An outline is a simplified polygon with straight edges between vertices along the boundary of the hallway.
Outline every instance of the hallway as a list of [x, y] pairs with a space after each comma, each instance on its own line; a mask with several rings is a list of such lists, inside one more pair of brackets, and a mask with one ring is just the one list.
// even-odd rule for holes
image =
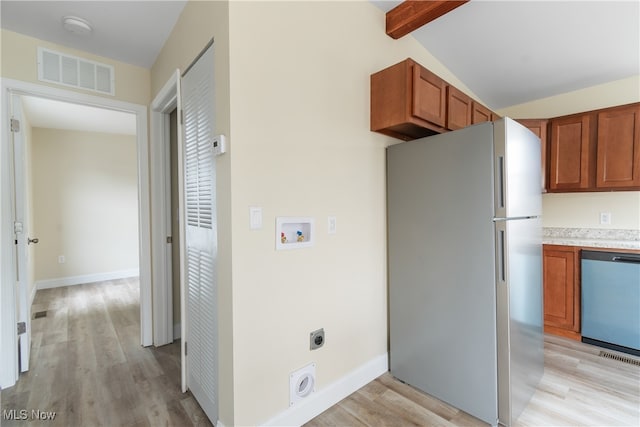
[[[30, 423], [30, 425], [65, 426], [140, 426], [179, 425], [210, 426], [211, 424], [191, 394], [183, 394], [180, 389], [180, 341], [158, 348], [140, 346], [139, 286], [138, 277], [112, 281], [41, 290], [37, 292], [32, 309], [32, 337], [31, 370], [21, 375], [16, 386], [2, 391], [2, 426], [23, 425], [40, 411], [44, 417], [55, 411], [54, 420]], [[42, 312], [46, 312], [46, 316], [37, 318]]]

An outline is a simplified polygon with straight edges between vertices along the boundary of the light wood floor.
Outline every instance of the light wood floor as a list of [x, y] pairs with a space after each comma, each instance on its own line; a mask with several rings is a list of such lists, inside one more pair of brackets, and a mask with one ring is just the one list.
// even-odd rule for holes
[[[33, 343], [30, 371], [22, 375], [17, 385], [1, 392], [1, 408], [3, 413], [8, 410], [39, 410], [57, 412], [54, 421], [30, 422], [0, 419], [1, 426], [32, 425], [63, 426], [212, 426], [191, 394], [180, 392], [179, 342], [159, 348], [142, 348], [139, 344], [139, 287], [136, 279], [117, 281], [38, 291], [31, 313], [47, 310], [46, 317], [32, 320]], [[519, 426], [640, 426], [640, 366], [600, 357], [600, 348], [548, 335], [545, 339], [545, 374], [533, 399], [518, 421]], [[484, 423], [438, 400], [396, 380], [387, 373], [346, 398], [308, 423], [307, 427], [342, 426], [480, 426]], [[639, 362], [640, 358], [623, 355]]]
[[[27, 425], [68, 426], [212, 426], [190, 392], [183, 395], [180, 389], [180, 367], [179, 342], [158, 348], [140, 346], [139, 307], [139, 284], [137, 279], [121, 280], [37, 291], [32, 309], [32, 348], [30, 370], [22, 375], [17, 385], [2, 391], [2, 426]], [[5, 419], [6, 410], [27, 410], [27, 416], [31, 418], [32, 410], [53, 411], [56, 415], [53, 421], [28, 422]], [[47, 310], [46, 317], [33, 319], [34, 313]]]
[[[601, 348], [554, 336], [545, 336], [545, 371], [539, 386], [530, 403], [517, 421], [516, 426], [640, 426], [640, 366], [600, 357]], [[483, 422], [438, 400], [396, 380], [388, 372], [346, 398], [308, 423], [305, 427], [348, 426], [487, 426]], [[632, 359], [640, 364], [640, 358], [607, 350], [611, 353]]]

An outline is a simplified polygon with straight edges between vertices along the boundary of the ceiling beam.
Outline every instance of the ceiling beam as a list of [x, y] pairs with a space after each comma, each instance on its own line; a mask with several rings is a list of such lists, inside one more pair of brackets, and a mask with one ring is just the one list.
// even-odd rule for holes
[[469, 1], [469, 0], [454, 1], [448, 0], [406, 0], [388, 12], [386, 14], [386, 32], [391, 38], [398, 39], [424, 25], [432, 21]]

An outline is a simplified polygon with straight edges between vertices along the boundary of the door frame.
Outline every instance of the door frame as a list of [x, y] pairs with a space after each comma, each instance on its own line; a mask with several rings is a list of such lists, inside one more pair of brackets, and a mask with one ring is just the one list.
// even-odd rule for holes
[[167, 233], [171, 233], [171, 220], [175, 218], [171, 215], [170, 174], [170, 114], [174, 109], [178, 110], [177, 130], [178, 198], [178, 216], [180, 235], [177, 243], [180, 251], [180, 279], [181, 381], [182, 391], [186, 392], [188, 388], [186, 370], [187, 363], [185, 342], [186, 332], [185, 261], [184, 202], [182, 125], [180, 119], [182, 106], [181, 93], [181, 71], [177, 69], [152, 101], [150, 110], [151, 132], [150, 152], [151, 164], [151, 197], [153, 210], [152, 233], [154, 293], [153, 297], [154, 307], [154, 345], [159, 346], [173, 341], [173, 301], [171, 273], [172, 257], [171, 247], [167, 247], [166, 240]]
[[[153, 215], [151, 227], [152, 251], [152, 271], [154, 287], [153, 298], [154, 309], [153, 330], [153, 342], [156, 347], [170, 343], [174, 341], [173, 330], [172, 260], [172, 246], [166, 242], [166, 237], [171, 235], [171, 221], [175, 218], [171, 211], [170, 160], [169, 146], [170, 142], [170, 113], [175, 109], [179, 109], [179, 89], [180, 71], [176, 70], [155, 97], [151, 104], [150, 113], [150, 149], [151, 203]], [[180, 124], [178, 118], [178, 137], [180, 141]], [[183, 215], [178, 215], [181, 224]]]
[[146, 106], [17, 80], [2, 78], [0, 113], [3, 132], [0, 136], [0, 176], [1, 182], [0, 213], [0, 340], [2, 347], [0, 354], [0, 387], [4, 389], [15, 384], [18, 378], [16, 319], [15, 259], [13, 239], [13, 201], [11, 195], [11, 180], [9, 162], [14, 160], [10, 156], [9, 144], [12, 142], [9, 121], [9, 93], [40, 97], [79, 104], [131, 113], [136, 115], [136, 137], [138, 172], [138, 202], [140, 293], [140, 318], [141, 332], [140, 341], [142, 346], [152, 345], [151, 243], [150, 228], [151, 212], [150, 208], [149, 155]]
[[[33, 253], [30, 249], [28, 239], [33, 236], [33, 230], [29, 229], [32, 223], [31, 208], [27, 191], [28, 183], [31, 178], [28, 174], [28, 151], [23, 128], [11, 133], [12, 139], [12, 145], [10, 149], [13, 158], [11, 174], [12, 182], [13, 209], [14, 219], [22, 221], [22, 230], [17, 232], [14, 225], [15, 245], [15, 254], [17, 258], [16, 266], [17, 276], [15, 281], [17, 294], [16, 299], [16, 321], [25, 323], [25, 332], [17, 337], [19, 353], [19, 372], [29, 371], [29, 365], [31, 341], [31, 312], [30, 308], [35, 292], [29, 292], [29, 287], [33, 279], [30, 274], [31, 270], [30, 265], [34, 261], [29, 259]], [[9, 96], [10, 109], [8, 112], [12, 119], [17, 119], [21, 124], [25, 119], [21, 95], [10, 91]]]

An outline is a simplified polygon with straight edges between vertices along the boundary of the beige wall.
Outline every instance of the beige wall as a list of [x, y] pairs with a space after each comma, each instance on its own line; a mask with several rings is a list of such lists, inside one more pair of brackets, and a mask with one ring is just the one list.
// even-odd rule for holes
[[[136, 140], [133, 136], [34, 128], [32, 154], [34, 231], [40, 240], [35, 252], [35, 281], [133, 269], [138, 268], [138, 241]], [[63, 255], [67, 258], [64, 264], [58, 264], [58, 255]]]
[[[396, 41], [385, 35], [383, 12], [369, 2], [230, 2], [230, 13], [232, 201], [235, 425], [257, 425], [289, 408], [289, 373], [315, 361], [319, 391], [387, 351], [387, 305], [385, 166], [385, 146], [398, 141], [369, 131], [369, 77], [375, 72], [410, 56], [456, 86], [465, 87], [410, 36]], [[276, 216], [309, 216], [315, 218], [317, 242], [312, 248], [289, 251], [274, 251]], [[262, 206], [264, 227], [260, 230], [249, 230], [249, 206]], [[326, 343], [321, 350], [309, 351], [309, 332], [319, 328], [325, 329]], [[337, 234], [327, 234], [327, 215], [337, 216]]]
[[516, 118], [551, 118], [575, 113], [631, 103], [640, 101], [640, 75], [631, 77], [555, 96], [545, 98], [499, 110], [498, 114]]
[[[640, 229], [640, 192], [626, 192], [580, 193], [548, 194], [543, 195], [543, 226], [548, 227], [567, 227], [621, 229]], [[499, 114], [517, 118], [549, 118], [618, 105], [626, 104], [640, 101], [640, 75], [625, 79], [527, 103], [500, 110]], [[612, 212], [612, 225], [599, 225], [599, 212]]]
[[[96, 96], [101, 96], [142, 105], [147, 105], [150, 101], [150, 70], [116, 61], [34, 38], [3, 29], [0, 33], [1, 61], [0, 75], [4, 78], [8, 78], [46, 86], [50, 86], [85, 93]], [[115, 82], [115, 96], [106, 95], [101, 93], [72, 88], [39, 81], [37, 73], [37, 50], [39, 46], [114, 66]]]
[[[586, 228], [621, 229], [631, 229], [640, 230], [640, 192], [605, 192], [583, 193], [546, 194], [543, 198], [543, 204], [544, 226], [551, 227]], [[611, 212], [611, 225], [599, 225], [599, 217], [601, 212]]]

